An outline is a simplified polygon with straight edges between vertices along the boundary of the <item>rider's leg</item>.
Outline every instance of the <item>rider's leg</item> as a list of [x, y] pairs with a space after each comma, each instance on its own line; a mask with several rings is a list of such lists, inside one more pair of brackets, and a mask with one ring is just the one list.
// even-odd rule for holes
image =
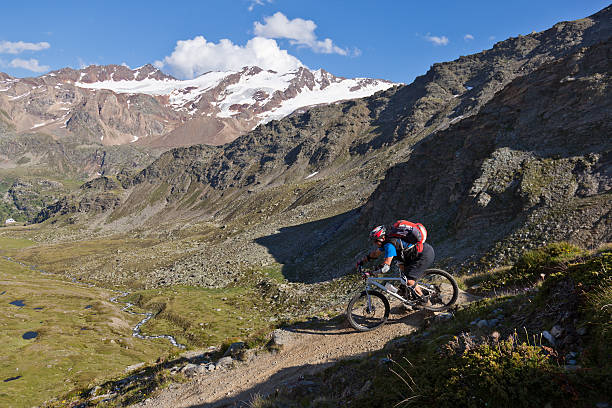
[[421, 289], [416, 285], [416, 281], [424, 275], [426, 269], [430, 267], [433, 263], [435, 256], [433, 248], [429, 244], [425, 243], [423, 245], [423, 250], [414, 261], [404, 265], [404, 269], [407, 280], [407, 285], [413, 287], [415, 291], [419, 296], [423, 295]]
[[[417, 285], [416, 287], [416, 281], [407, 277], [405, 273], [404, 263], [402, 263], [398, 262], [398, 266], [402, 274], [402, 276], [405, 280], [405, 286], [408, 287], [408, 286], [412, 288], [419, 296], [422, 296], [423, 294], [421, 290]], [[401, 296], [405, 296], [405, 294]]]

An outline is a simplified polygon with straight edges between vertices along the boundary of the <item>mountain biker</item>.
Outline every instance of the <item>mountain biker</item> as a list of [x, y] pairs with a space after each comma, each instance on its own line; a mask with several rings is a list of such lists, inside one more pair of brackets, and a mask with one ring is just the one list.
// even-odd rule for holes
[[[394, 257], [396, 257], [399, 268], [406, 280], [406, 285], [412, 287], [417, 294], [421, 297], [420, 301], [426, 303], [427, 299], [423, 298], [423, 294], [420, 288], [416, 285], [416, 281], [424, 275], [426, 269], [433, 263], [435, 256], [433, 248], [428, 244], [423, 242], [422, 232], [417, 227], [409, 228], [409, 233], [402, 239], [387, 236], [386, 230], [385, 226], [377, 226], [370, 232], [369, 237], [375, 244], [378, 247], [357, 263], [360, 266], [371, 260], [377, 259], [384, 253], [384, 258], [383, 263], [379, 265], [379, 269], [373, 272], [375, 274], [388, 272]], [[400, 293], [404, 298], [408, 291], [403, 283], [400, 287]], [[419, 242], [422, 246], [422, 250], [419, 252], [416, 247]]]

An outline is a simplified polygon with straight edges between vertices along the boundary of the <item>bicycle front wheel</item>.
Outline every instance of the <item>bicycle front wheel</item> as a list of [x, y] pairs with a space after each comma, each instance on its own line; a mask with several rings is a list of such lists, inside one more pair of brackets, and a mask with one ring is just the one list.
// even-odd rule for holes
[[451, 307], [457, 300], [459, 292], [458, 286], [455, 280], [448, 272], [437, 269], [428, 269], [418, 283], [425, 296], [427, 296], [429, 300], [427, 304], [422, 306], [423, 309], [434, 311], [442, 311]]
[[390, 310], [390, 305], [388, 300], [382, 293], [375, 291], [364, 291], [352, 298], [347, 307], [347, 317], [350, 324], [353, 328], [359, 331], [369, 331], [377, 328], [384, 324], [388, 318]]

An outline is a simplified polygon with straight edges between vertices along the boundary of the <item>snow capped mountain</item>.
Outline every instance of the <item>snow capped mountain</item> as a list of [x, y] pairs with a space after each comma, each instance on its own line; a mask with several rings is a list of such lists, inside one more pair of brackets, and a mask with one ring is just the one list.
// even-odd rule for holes
[[[265, 71], [257, 67], [245, 67], [241, 71], [209, 72], [191, 80], [179, 80], [169, 77], [162, 78], [152, 77], [118, 80], [114, 78], [96, 82], [76, 82], [75, 86], [91, 89], [107, 89], [116, 93], [133, 94], [143, 94], [167, 97], [173, 109], [194, 115], [203, 111], [201, 101], [207, 101], [206, 108], [212, 108], [218, 118], [230, 118], [249, 110], [259, 119], [258, 123], [264, 123], [273, 119], [279, 119], [302, 107], [335, 102], [341, 100], [369, 96], [377, 91], [386, 89], [394, 84], [387, 81], [362, 78], [352, 79], [339, 78], [323, 70], [311, 71], [304, 67], [284, 74], [269, 70]], [[207, 98], [210, 94], [215, 98]]]
[[334, 76], [322, 69], [312, 71], [303, 67], [290, 72], [281, 73], [256, 67], [244, 67], [241, 71], [209, 72], [190, 80], [178, 80], [148, 65], [133, 70], [125, 66], [110, 65], [106, 66], [92, 66], [79, 70], [66, 68], [35, 78], [16, 79], [0, 73], [0, 109], [4, 110], [18, 132], [45, 131], [57, 137], [74, 134], [106, 144], [138, 143], [161, 147], [170, 147], [197, 143], [220, 144], [225, 143], [263, 123], [284, 117], [299, 109], [312, 106], [368, 96], [395, 85], [388, 81], [363, 78], [348, 79]]

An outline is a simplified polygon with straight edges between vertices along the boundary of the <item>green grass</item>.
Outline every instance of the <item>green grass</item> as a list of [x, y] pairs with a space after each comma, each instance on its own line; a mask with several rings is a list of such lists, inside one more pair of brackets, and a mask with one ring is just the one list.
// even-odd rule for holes
[[589, 330], [590, 334], [584, 358], [585, 362], [592, 366], [597, 365], [611, 367], [612, 361], [612, 250], [607, 250], [583, 260], [567, 265], [565, 269], [554, 274], [544, 282], [536, 300], [540, 303], [546, 305], [548, 298], [555, 295], [556, 287], [566, 282], [575, 288], [580, 302], [581, 326]]
[[150, 196], [148, 201], [150, 205], [153, 205], [167, 195], [167, 193], [169, 189], [169, 185], [165, 182], [163, 182], [154, 190]]
[[556, 271], [566, 263], [586, 254], [586, 251], [566, 242], [555, 243], [550, 244], [545, 247], [525, 252], [519, 259], [516, 264], [510, 267], [504, 267], [484, 273], [465, 277], [462, 280], [467, 288], [475, 287], [474, 290], [478, 293], [485, 293], [505, 288], [517, 286], [525, 287], [532, 286], [541, 281], [547, 276]]
[[0, 236], [0, 254], [4, 254], [5, 251], [12, 251], [27, 248], [35, 245], [35, 242], [31, 240], [23, 238], [9, 238]]
[[[133, 239], [121, 237], [112, 238], [96, 239], [56, 244], [41, 245], [29, 248], [7, 248], [6, 254], [14, 257], [27, 264], [35, 265], [46, 271], [59, 274], [77, 271], [86, 266], [91, 270], [95, 269], [100, 270], [111, 268], [119, 254], [126, 253], [131, 251], [148, 250], [160, 242], [154, 239]], [[155, 259], [146, 262], [141, 259], [134, 259], [125, 264], [126, 268], [143, 269], [156, 265]], [[0, 248], [2, 248], [2, 241], [0, 241]]]
[[239, 341], [254, 341], [263, 333], [269, 331], [272, 326], [269, 319], [273, 314], [254, 289], [240, 287], [213, 289], [184, 286], [167, 287], [135, 292], [128, 298], [144, 310], [155, 310], [160, 312], [142, 327], [143, 333], [150, 334], [166, 333], [174, 335], [177, 340], [191, 347], [204, 347]]
[[[70, 351], [49, 373], [55, 380], [43, 375], [41, 381], [49, 382], [48, 391], [41, 394], [46, 398], [65, 394], [69, 400], [75, 391], [113, 376], [121, 376], [121, 369], [138, 361], [150, 361], [178, 349], [172, 348], [167, 340], [141, 340], [131, 337], [131, 329], [140, 318], [119, 312], [117, 306], [107, 302], [113, 293], [99, 288], [81, 287], [20, 267], [13, 263], [6, 263], [16, 275], [18, 269], [21, 275], [12, 278], [21, 289], [13, 292], [28, 305], [36, 299], [45, 307], [40, 313], [50, 314], [53, 307], [63, 306], [52, 324], [57, 329], [47, 330], [50, 319], [46, 319], [26, 330], [26, 326], [15, 326], [16, 331], [36, 330], [42, 332], [36, 343], [48, 338], [53, 347], [39, 350], [43, 355], [42, 361], [57, 360], [60, 348]], [[137, 304], [135, 311], [154, 311], [156, 316], [142, 327], [142, 333], [150, 335], [170, 334], [190, 349], [226, 345], [236, 341], [244, 341], [251, 347], [262, 345], [267, 338], [266, 334], [278, 324], [269, 320], [276, 313], [252, 282], [248, 281], [240, 286], [216, 289], [182, 286], [133, 291], [127, 299]], [[28, 264], [34, 264], [43, 270], [60, 274], [76, 270], [82, 266], [92, 267], [88, 260], [95, 259], [102, 264], [110, 259], [143, 251], [158, 251], [159, 241], [120, 238], [93, 240], [51, 245], [39, 244], [24, 238], [16, 239], [0, 236], [0, 251]], [[251, 272], [262, 278], [282, 281], [280, 267], [276, 266]], [[68, 372], [79, 375], [64, 384], [58, 385], [59, 378]], [[32, 315], [23, 316], [24, 324], [32, 321]], [[146, 263], [136, 255], [134, 262], [140, 262], [143, 269]], [[118, 353], [119, 357], [104, 361], [113, 353]], [[73, 342], [69, 339], [76, 331], [78, 335]], [[91, 303], [92, 309], [83, 309]], [[30, 369], [40, 369], [40, 364]], [[80, 369], [70, 368], [82, 365]], [[11, 350], [19, 345], [11, 345]]]
[[273, 264], [260, 268], [261, 273], [266, 276], [271, 278], [278, 283], [282, 283], [286, 282], [286, 279], [282, 272], [283, 265], [277, 264]]
[[[15, 380], [4, 383], [0, 395], [0, 406], [27, 407], [40, 404], [45, 400], [111, 377], [123, 374], [126, 366], [143, 361], [150, 361], [175, 350], [166, 340], [142, 340], [132, 337], [131, 330], [139, 318], [120, 311], [121, 306], [107, 301], [114, 294], [106, 290], [76, 285], [34, 271], [0, 258], [0, 280], [3, 293], [0, 297], [0, 341], [3, 345], [0, 360], [0, 379], [22, 376]], [[36, 331], [39, 335], [34, 339], [26, 340], [21, 337], [26, 331]], [[8, 303], [15, 300], [23, 300], [26, 306], [18, 307]], [[20, 246], [29, 244], [23, 241], [12, 244]], [[34, 310], [40, 306], [43, 310]]]

